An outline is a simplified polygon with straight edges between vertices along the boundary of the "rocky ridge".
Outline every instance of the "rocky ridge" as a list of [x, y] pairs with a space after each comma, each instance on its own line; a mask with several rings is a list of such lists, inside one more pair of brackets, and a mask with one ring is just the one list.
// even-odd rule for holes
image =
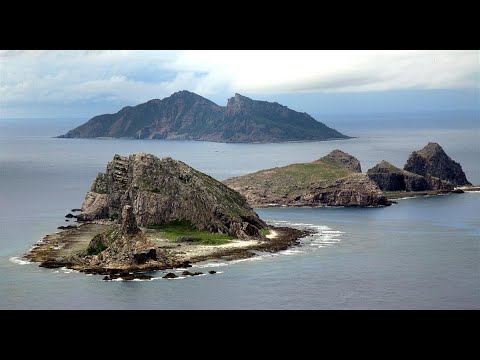
[[437, 190], [446, 191], [450, 191], [454, 189], [453, 185], [448, 182], [429, 176], [425, 177], [399, 168], [386, 161], [383, 161], [367, 171], [368, 177], [377, 184], [382, 191], [404, 191], [408, 192], [427, 191]]
[[429, 142], [425, 147], [418, 151], [414, 151], [410, 156], [405, 164], [404, 169], [410, 172], [427, 177], [434, 177], [443, 181], [447, 181], [454, 186], [459, 186], [472, 185], [467, 179], [465, 174], [460, 164], [456, 162], [447, 155], [441, 146], [437, 143]]

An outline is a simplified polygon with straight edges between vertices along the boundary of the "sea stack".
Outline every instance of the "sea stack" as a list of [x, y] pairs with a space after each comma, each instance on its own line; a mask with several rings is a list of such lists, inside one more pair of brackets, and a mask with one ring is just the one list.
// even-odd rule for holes
[[405, 164], [404, 169], [410, 172], [427, 177], [434, 177], [444, 181], [447, 181], [455, 186], [461, 186], [472, 185], [467, 179], [465, 174], [460, 164], [456, 162], [449, 157], [438, 143], [429, 142], [424, 148], [418, 151], [414, 151], [410, 156]]

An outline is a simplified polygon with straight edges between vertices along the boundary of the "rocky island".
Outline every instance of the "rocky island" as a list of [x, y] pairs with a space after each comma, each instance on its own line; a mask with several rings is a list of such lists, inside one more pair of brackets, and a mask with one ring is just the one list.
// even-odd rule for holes
[[[79, 215], [73, 216], [82, 224], [47, 236], [25, 256], [45, 267], [65, 267], [89, 273], [107, 275], [105, 280], [121, 277], [129, 281], [135, 277], [149, 278], [141, 272], [189, 266], [193, 262], [214, 258], [231, 259], [254, 256], [253, 250], [262, 251], [278, 251], [288, 248], [309, 232], [283, 227], [273, 228], [261, 220], [242, 195], [207, 175], [196, 170], [182, 162], [167, 158], [158, 158], [150, 154], [141, 153], [125, 157], [118, 155], [108, 164], [106, 172], [98, 175], [86, 196]], [[185, 275], [198, 275], [187, 271]], [[172, 272], [167, 278], [176, 277]]]
[[365, 174], [361, 173], [360, 162], [354, 157], [340, 150], [334, 150], [329, 154], [315, 161], [308, 163], [291, 164], [287, 166], [264, 170], [238, 177], [227, 179], [224, 183], [244, 195], [251, 206], [258, 207], [281, 206], [358, 206], [362, 207], [377, 206], [387, 206], [391, 204], [384, 195], [381, 189]]
[[438, 143], [428, 143], [422, 150], [413, 152], [403, 170], [384, 160], [363, 174], [358, 159], [340, 150], [335, 150], [320, 159], [310, 163], [292, 164], [287, 166], [264, 170], [242, 176], [227, 179], [224, 183], [245, 196], [251, 206], [256, 207], [285, 206], [346, 206], [373, 207], [390, 205], [393, 199], [416, 196], [455, 193], [478, 189], [468, 182], [460, 164], [451, 159]]
[[403, 169], [398, 168], [386, 161], [383, 161], [367, 171], [367, 174], [390, 199], [401, 197], [407, 197], [423, 195], [432, 195], [449, 193], [454, 192], [464, 192], [458, 186], [464, 186], [466, 191], [471, 184], [467, 179], [461, 165], [450, 158], [439, 144], [430, 142], [425, 147], [418, 151], [414, 151], [408, 159]]
[[338, 139], [350, 138], [318, 121], [306, 113], [297, 112], [275, 102], [257, 101], [238, 94], [229, 99], [226, 106], [220, 106], [209, 100], [194, 93], [183, 90], [161, 100], [155, 99], [133, 107], [129, 106], [125, 107], [115, 114], [107, 114], [96, 116], [84, 124], [58, 137], [61, 138], [96, 138], [103, 137], [118, 138], [195, 140], [219, 142], [261, 142], [306, 141]]

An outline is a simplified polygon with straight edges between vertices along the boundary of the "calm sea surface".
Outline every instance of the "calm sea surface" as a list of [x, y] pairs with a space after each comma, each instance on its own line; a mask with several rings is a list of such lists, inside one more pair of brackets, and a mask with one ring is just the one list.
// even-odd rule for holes
[[[64, 269], [43, 269], [34, 264], [25, 264], [18, 258], [46, 234], [54, 232], [71, 208], [80, 207], [84, 197], [97, 173], [103, 170], [115, 153], [126, 155], [140, 151], [178, 159], [220, 180], [265, 168], [316, 160], [337, 147], [359, 158], [364, 171], [384, 159], [402, 168], [412, 150], [421, 148], [429, 141], [439, 142], [453, 159], [461, 163], [470, 181], [480, 185], [480, 127], [470, 126], [462, 131], [452, 128], [406, 129], [379, 127], [372, 129], [346, 124], [338, 129], [358, 138], [342, 141], [274, 144], [224, 144], [207, 142], [55, 139], [51, 138], [83, 122], [70, 120], [16, 120], [0, 119], [0, 309], [430, 309], [480, 309], [480, 192], [402, 200], [397, 205], [379, 209], [311, 208], [277, 208], [256, 210], [262, 218], [273, 223], [315, 229], [318, 233], [302, 241], [302, 245], [280, 253], [227, 264], [215, 262], [200, 265], [204, 270], [215, 269], [220, 274], [174, 280], [161, 279], [162, 273], [155, 273], [153, 281], [103, 282], [100, 276], [89, 276]], [[411, 114], [409, 121], [415, 123]]]

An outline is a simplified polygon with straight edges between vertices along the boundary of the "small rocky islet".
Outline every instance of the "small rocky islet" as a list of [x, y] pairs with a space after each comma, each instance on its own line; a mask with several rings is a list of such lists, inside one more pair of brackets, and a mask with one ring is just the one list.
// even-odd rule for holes
[[[299, 239], [311, 233], [307, 230], [268, 226], [251, 207], [282, 206], [345, 206], [372, 207], [392, 205], [392, 199], [400, 197], [452, 193], [472, 189], [460, 165], [450, 158], [437, 143], [429, 143], [423, 149], [413, 152], [403, 170], [384, 160], [363, 174], [359, 160], [338, 149], [313, 162], [269, 169], [226, 180], [222, 183], [180, 161], [142, 153], [127, 157], [116, 155], [108, 165], [105, 173], [98, 174], [80, 209], [71, 209], [79, 215], [67, 214], [67, 219], [75, 219], [81, 224], [58, 227], [64, 231], [48, 235], [27, 254], [26, 258], [48, 268], [65, 267], [88, 273], [106, 275], [103, 280], [116, 280], [149, 279], [148, 271], [191, 267], [192, 263], [212, 259], [230, 260], [255, 256], [254, 251], [277, 252], [299, 243]], [[203, 273], [184, 270], [181, 276], [199, 276]], [[174, 272], [162, 276], [167, 279], [178, 278]]]
[[465, 190], [468, 190], [473, 186], [467, 179], [461, 165], [450, 158], [439, 144], [430, 142], [425, 147], [420, 150], [412, 152], [407, 161], [403, 169], [398, 168], [385, 160], [368, 170], [367, 174], [390, 199], [423, 195], [432, 195], [450, 193], [461, 193]]

